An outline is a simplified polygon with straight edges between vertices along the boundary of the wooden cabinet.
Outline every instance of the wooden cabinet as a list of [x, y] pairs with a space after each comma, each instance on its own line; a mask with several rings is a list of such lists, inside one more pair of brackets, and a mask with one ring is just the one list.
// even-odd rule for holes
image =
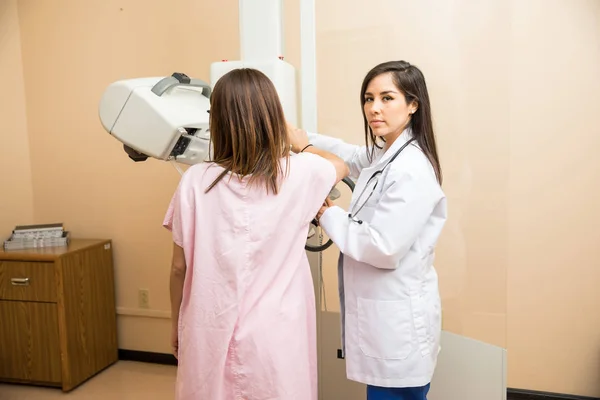
[[0, 381], [58, 386], [68, 391], [118, 360], [118, 354], [112, 244], [110, 240], [74, 240], [68, 246], [36, 249], [0, 251]]

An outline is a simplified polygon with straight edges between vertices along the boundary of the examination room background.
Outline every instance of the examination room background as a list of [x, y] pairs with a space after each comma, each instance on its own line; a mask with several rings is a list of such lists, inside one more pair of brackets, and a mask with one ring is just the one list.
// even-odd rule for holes
[[[449, 219], [436, 258], [444, 305], [444, 329], [508, 348], [508, 387], [600, 397], [600, 233], [600, 161], [597, 155], [600, 144], [600, 0], [511, 0], [399, 1], [317, 0], [318, 130], [355, 143], [364, 142], [358, 94], [362, 78], [369, 68], [387, 59], [406, 59], [422, 68], [429, 84], [449, 204]], [[180, 175], [168, 164], [154, 160], [135, 164], [125, 154], [120, 143], [102, 129], [97, 115], [99, 98], [107, 85], [119, 79], [146, 76], [164, 76], [176, 71], [208, 81], [210, 62], [239, 59], [237, 0], [204, 1], [192, 0], [0, 0], [0, 76], [2, 80], [0, 146], [0, 234], [4, 240], [16, 224], [63, 222], [75, 238], [111, 238], [114, 242], [120, 349], [170, 353], [169, 273], [171, 241], [161, 222]], [[300, 69], [299, 0], [285, 0], [286, 60]], [[324, 278], [328, 311], [339, 311], [335, 272], [337, 249], [333, 246], [324, 253]], [[150, 310], [137, 309], [138, 288], [150, 289]]]

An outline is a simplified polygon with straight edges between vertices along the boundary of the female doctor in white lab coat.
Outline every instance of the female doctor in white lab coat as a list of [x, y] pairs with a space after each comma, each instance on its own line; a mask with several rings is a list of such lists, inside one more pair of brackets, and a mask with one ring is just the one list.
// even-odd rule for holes
[[299, 152], [311, 145], [336, 154], [345, 160], [356, 183], [349, 210], [345, 210], [327, 200], [317, 217], [321, 227], [341, 251], [338, 268], [342, 314], [342, 340], [348, 379], [367, 384], [367, 400], [388, 399], [426, 400], [438, 356], [441, 327], [441, 308], [437, 274], [433, 266], [434, 249], [446, 220], [446, 199], [441, 187], [442, 176], [433, 129], [429, 98], [424, 76], [418, 68], [402, 60], [377, 65], [365, 76], [360, 95], [365, 125], [365, 146], [352, 145], [331, 137], [295, 130], [291, 133], [293, 150]]

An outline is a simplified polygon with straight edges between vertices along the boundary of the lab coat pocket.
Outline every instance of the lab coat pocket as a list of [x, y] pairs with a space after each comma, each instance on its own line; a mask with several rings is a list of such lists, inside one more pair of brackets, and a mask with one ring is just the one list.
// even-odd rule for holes
[[405, 359], [413, 352], [412, 339], [412, 316], [410, 300], [390, 301], [358, 298], [358, 345], [365, 356], [381, 359]]

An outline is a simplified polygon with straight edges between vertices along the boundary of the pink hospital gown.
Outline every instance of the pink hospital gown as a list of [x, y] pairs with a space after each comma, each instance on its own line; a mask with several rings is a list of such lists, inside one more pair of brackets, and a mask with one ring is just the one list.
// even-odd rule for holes
[[184, 249], [187, 267], [179, 322], [179, 355], [176, 395], [177, 400], [317, 400], [316, 313], [312, 278], [305, 248], [309, 225], [336, 181], [335, 169], [329, 161], [308, 152], [290, 156], [288, 176], [281, 182], [279, 195], [267, 194], [264, 184], [247, 186], [247, 178], [241, 181], [235, 176], [226, 175], [208, 194], [203, 192], [223, 170], [219, 165], [206, 163], [191, 166], [184, 174], [172, 199], [163, 225], [172, 232], [173, 241]]

